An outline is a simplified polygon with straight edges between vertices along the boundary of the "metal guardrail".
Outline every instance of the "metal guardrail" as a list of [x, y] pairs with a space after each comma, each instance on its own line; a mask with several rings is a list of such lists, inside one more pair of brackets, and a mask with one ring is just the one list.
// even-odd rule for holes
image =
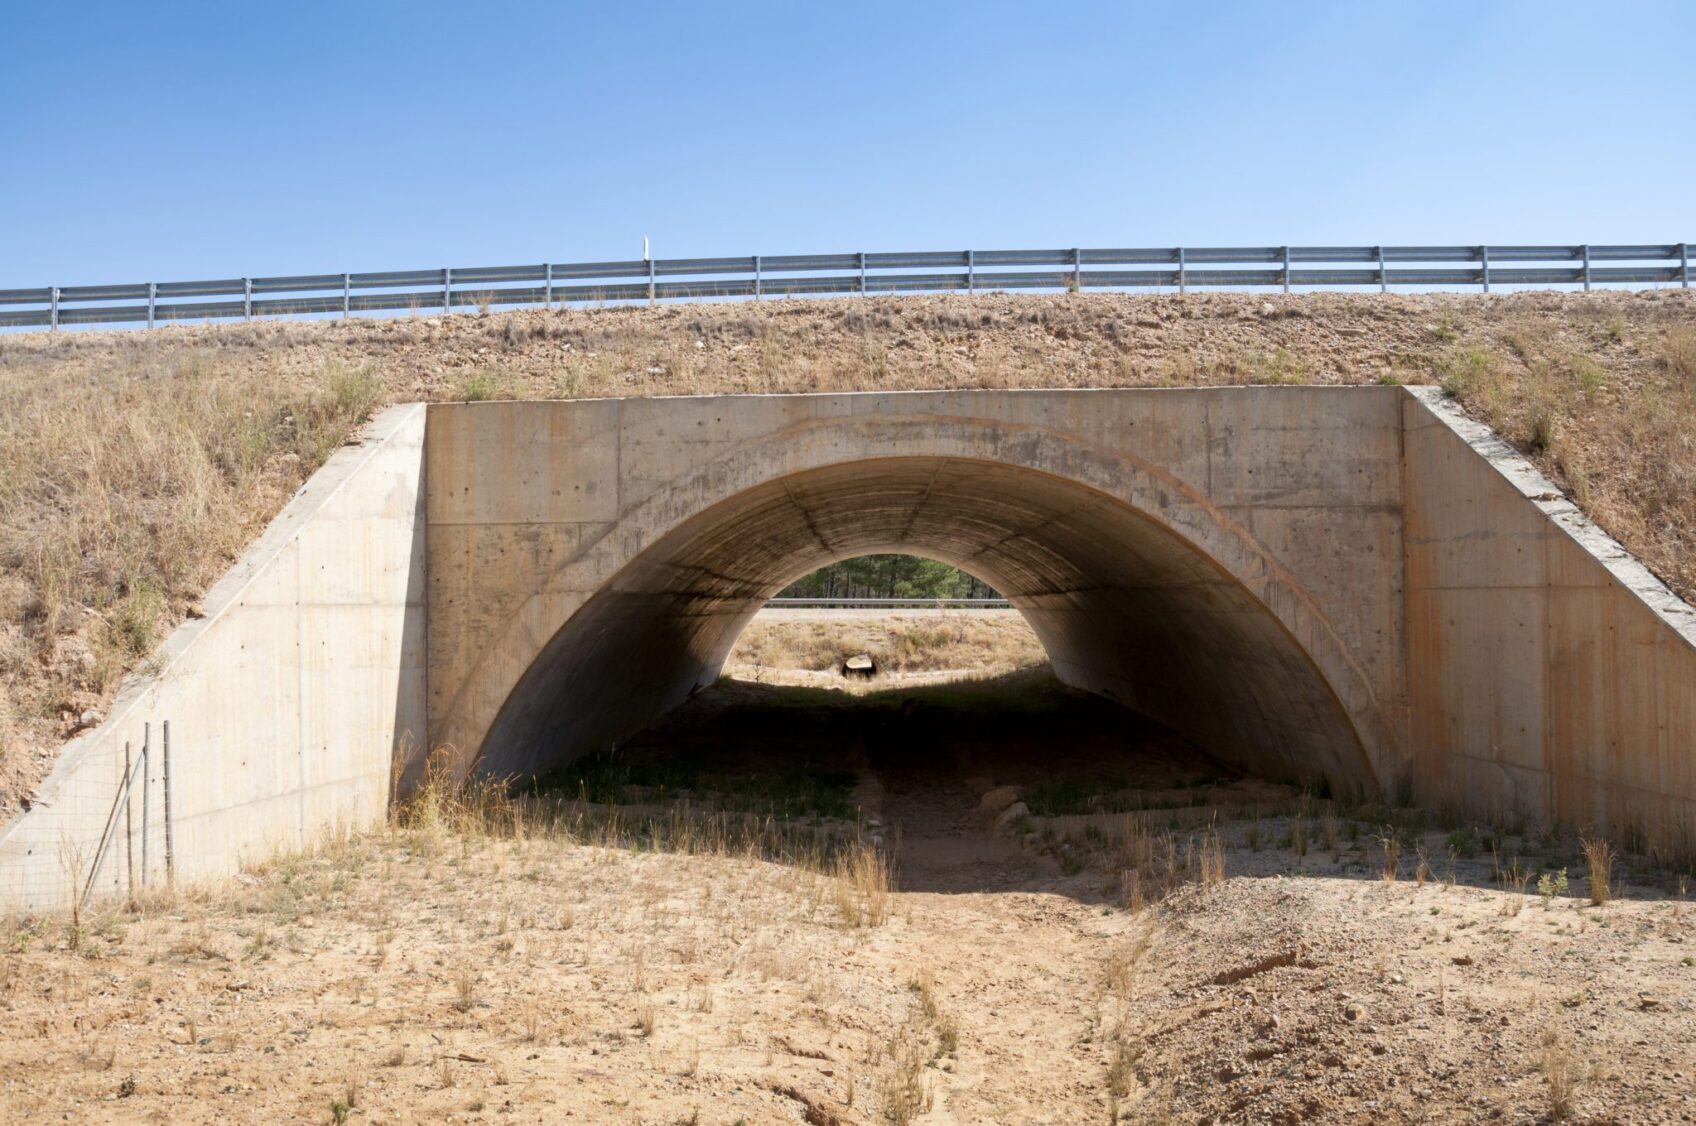
[[871, 295], [1022, 290], [1241, 288], [1455, 287], [1528, 286], [1677, 283], [1688, 289], [1691, 279], [1689, 243], [1628, 245], [1281, 247], [1010, 250], [832, 254], [638, 260], [94, 285], [0, 290], [0, 307], [0, 327], [179, 322], [314, 314], [337, 314], [593, 303], [846, 294]]
[[770, 599], [766, 604], [767, 608], [780, 609], [827, 608], [840, 609], [883, 609], [906, 608], [939, 609], [1004, 609], [1012, 607], [1006, 598], [829, 598], [783, 597]]

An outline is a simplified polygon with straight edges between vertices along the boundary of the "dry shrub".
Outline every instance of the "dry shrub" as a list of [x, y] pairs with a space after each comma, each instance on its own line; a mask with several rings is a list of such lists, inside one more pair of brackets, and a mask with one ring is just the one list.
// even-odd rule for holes
[[1612, 897], [1612, 871], [1617, 854], [1605, 840], [1597, 837], [1583, 837], [1581, 843], [1588, 870], [1587, 880], [1590, 904], [1603, 907]]
[[836, 903], [844, 922], [855, 927], [876, 927], [887, 921], [893, 881], [893, 871], [888, 857], [875, 847], [861, 844], [837, 855], [833, 871]]
[[1540, 1039], [1539, 1066], [1546, 1084], [1549, 1113], [1554, 1120], [1563, 1121], [1569, 1117], [1573, 1108], [1573, 1101], [1577, 1080], [1577, 1065], [1567, 1039], [1556, 1029], [1551, 1027], [1544, 1030]]
[[931, 1055], [922, 1029], [915, 1023], [901, 1029], [886, 1047], [888, 1066], [882, 1076], [878, 1091], [884, 1115], [893, 1126], [906, 1126], [932, 1107], [932, 1091], [924, 1071]]

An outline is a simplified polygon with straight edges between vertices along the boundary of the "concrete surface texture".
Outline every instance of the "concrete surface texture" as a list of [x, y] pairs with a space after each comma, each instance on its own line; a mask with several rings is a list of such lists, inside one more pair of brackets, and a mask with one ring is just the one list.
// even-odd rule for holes
[[[186, 883], [233, 872], [242, 862], [312, 843], [330, 826], [363, 827], [385, 816], [394, 748], [424, 736], [423, 552], [421, 471], [426, 415], [422, 404], [387, 409], [367, 427], [361, 443], [338, 450], [204, 601], [205, 615], [174, 632], [147, 672], [130, 678], [106, 722], [67, 747], [32, 808], [0, 832], [0, 909], [62, 907], [75, 895], [113, 896], [169, 878]], [[163, 724], [171, 724], [171, 840], [175, 872], [167, 874]], [[138, 767], [122, 804], [125, 750], [137, 761], [149, 725], [152, 747], [145, 775]]]
[[1688, 840], [1696, 807], [1696, 655], [1689, 612], [1528, 466], [1434, 393], [1395, 387], [951, 392], [465, 404], [432, 407], [428, 445], [429, 740], [463, 770], [524, 777], [618, 742], [712, 680], [741, 628], [769, 595], [819, 564], [868, 552], [911, 551], [962, 566], [1004, 591], [1030, 620], [1062, 679], [1138, 708], [1245, 768], [1346, 795], [1441, 801], [1484, 814], [1558, 819], [1630, 835]]

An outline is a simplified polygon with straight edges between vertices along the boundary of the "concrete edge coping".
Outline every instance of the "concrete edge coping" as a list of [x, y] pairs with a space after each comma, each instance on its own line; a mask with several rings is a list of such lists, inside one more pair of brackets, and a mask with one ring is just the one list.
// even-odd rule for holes
[[1404, 389], [1436, 419], [1463, 440], [1499, 474], [1658, 617], [1692, 647], [1696, 647], [1696, 608], [1680, 598], [1651, 570], [1593, 521], [1527, 458], [1512, 447], [1489, 426], [1467, 414], [1460, 404], [1437, 386], [1411, 386]]
[[58, 790], [77, 770], [88, 752], [114, 729], [131, 718], [149, 692], [163, 682], [193, 646], [224, 614], [237, 604], [248, 588], [281, 554], [301, 531], [417, 412], [424, 410], [427, 404], [418, 402], [388, 406], [379, 411], [307, 479], [287, 504], [203, 597], [203, 615], [183, 621], [139, 668], [126, 674], [106, 718], [100, 724], [62, 745], [53, 770], [39, 786], [28, 810], [21, 812], [0, 830], [0, 843], [26, 822], [34, 809], [53, 806]]

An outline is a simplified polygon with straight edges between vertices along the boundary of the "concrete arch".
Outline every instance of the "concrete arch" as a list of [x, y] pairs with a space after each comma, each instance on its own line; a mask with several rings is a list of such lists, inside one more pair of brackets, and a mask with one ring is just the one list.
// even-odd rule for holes
[[1201, 744], [1262, 774], [1319, 781], [1347, 793], [1372, 792], [1378, 785], [1352, 725], [1320, 671], [1281, 622], [1244, 585], [1160, 522], [1088, 486], [1023, 467], [981, 460], [911, 457], [837, 463], [756, 486], [686, 520], [643, 551], [579, 609], [539, 653], [491, 726], [479, 767], [496, 775], [531, 773], [634, 732], [715, 678], [734, 641], [756, 609], [791, 580], [827, 563], [868, 553], [910, 551], [963, 567], [1003, 591], [1032, 623], [1062, 681], [1097, 692], [1159, 719]]
[[[498, 598], [471, 667], [456, 678], [438, 677], [435, 657], [452, 601], [432, 589], [432, 737], [459, 750], [462, 766], [499, 774], [530, 773], [630, 734], [712, 679], [741, 626], [783, 583], [827, 561], [869, 552], [906, 549], [965, 566], [1007, 592], [1032, 622], [1063, 679], [1144, 710], [1220, 753], [1275, 776], [1323, 778], [1340, 793], [1381, 793], [1397, 765], [1396, 699], [1385, 707], [1377, 670], [1352, 647], [1292, 567], [1253, 533], [1244, 512], [1203, 487], [1224, 460], [1253, 460], [1231, 419], [1209, 420], [1210, 400], [1185, 393], [1139, 401], [1160, 413], [1198, 414], [1205, 448], [1186, 451], [1187, 427], [1152, 425], [1172, 418], [982, 411], [989, 399], [1034, 406], [1044, 397], [1002, 393], [545, 404], [575, 410], [547, 424], [548, 441], [582, 463], [584, 434], [613, 435], [617, 497], [570, 503], [608, 514], [605, 521], [531, 521], [521, 548], [542, 573], [517, 597]], [[434, 421], [429, 475], [465, 483], [469, 467], [486, 462], [488, 445], [523, 449], [515, 404], [476, 404], [497, 409], [463, 434]], [[464, 503], [432, 492], [431, 584], [490, 585], [441, 572], [434, 560], [480, 556], [456, 531], [439, 554], [436, 543]], [[500, 469], [508, 484], [550, 483], [555, 496], [571, 469], [538, 461], [529, 475], [507, 463]], [[1381, 483], [1397, 485], [1393, 472], [1372, 465], [1368, 489], [1351, 474], [1349, 508]], [[1302, 458], [1284, 464], [1309, 478], [1336, 470]], [[862, 410], [873, 399], [919, 410]], [[1236, 491], [1256, 471], [1238, 464]], [[470, 422], [474, 409], [444, 414]]]

